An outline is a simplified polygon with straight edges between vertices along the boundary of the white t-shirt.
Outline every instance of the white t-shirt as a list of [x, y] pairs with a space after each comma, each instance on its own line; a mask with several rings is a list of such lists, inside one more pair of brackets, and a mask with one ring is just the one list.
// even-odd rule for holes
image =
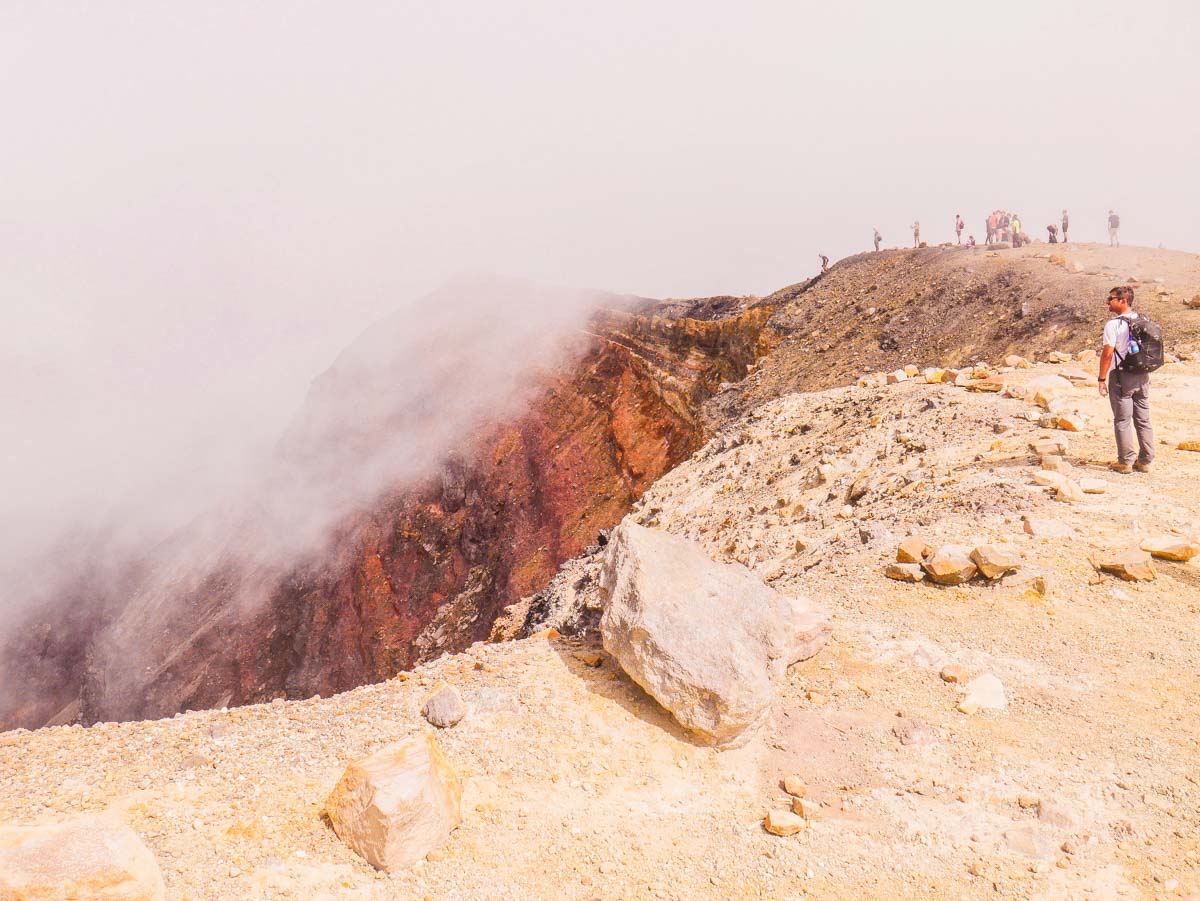
[[1120, 319], [1132, 320], [1136, 318], [1138, 314], [1132, 310], [1106, 322], [1103, 332], [1103, 345], [1115, 347], [1115, 354], [1112, 364], [1114, 370], [1127, 354], [1130, 337], [1130, 330], [1126, 324], [1120, 323]]

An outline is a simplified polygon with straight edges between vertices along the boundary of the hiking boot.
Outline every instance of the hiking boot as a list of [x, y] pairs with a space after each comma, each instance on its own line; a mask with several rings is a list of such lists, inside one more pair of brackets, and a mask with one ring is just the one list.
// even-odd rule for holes
[[1147, 473], [1151, 471], [1151, 464], [1149, 463], [1135, 462], [1132, 468], [1138, 472]]
[[1114, 462], [1109, 465], [1109, 469], [1115, 472], [1125, 474], [1129, 474], [1133, 472], [1133, 466], [1129, 464]]

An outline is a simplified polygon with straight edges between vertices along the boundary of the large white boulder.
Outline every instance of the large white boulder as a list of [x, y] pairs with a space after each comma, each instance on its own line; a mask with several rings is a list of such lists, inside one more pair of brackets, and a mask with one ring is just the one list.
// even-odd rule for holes
[[53, 825], [0, 827], [0, 899], [6, 901], [31, 901], [38, 899], [98, 898], [107, 901], [162, 901], [165, 897], [164, 883], [155, 857], [131, 828], [113, 817], [102, 815], [77, 819]]
[[391, 744], [369, 756], [351, 763], [326, 801], [325, 811], [338, 836], [377, 869], [390, 872], [411, 866], [444, 842], [461, 821], [461, 784], [432, 735], [426, 735]]
[[745, 567], [714, 562], [697, 544], [668, 533], [643, 527], [627, 519], [612, 533], [602, 569], [600, 584], [605, 603], [600, 627], [605, 650], [615, 658], [626, 673], [686, 727], [706, 741], [723, 748], [743, 744], [768, 715], [774, 695], [772, 679], [781, 676], [789, 665], [812, 656], [822, 647], [831, 630], [825, 613], [805, 598], [776, 592]]

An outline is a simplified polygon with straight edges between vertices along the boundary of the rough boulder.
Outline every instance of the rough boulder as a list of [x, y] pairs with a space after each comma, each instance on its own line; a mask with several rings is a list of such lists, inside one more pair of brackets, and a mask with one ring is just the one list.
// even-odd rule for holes
[[36, 899], [101, 898], [107, 901], [160, 901], [166, 897], [164, 883], [155, 857], [131, 828], [114, 819], [99, 815], [48, 826], [0, 828], [0, 900]]
[[432, 736], [424, 736], [389, 745], [369, 756], [350, 764], [327, 800], [325, 809], [334, 830], [343, 841], [378, 869], [390, 872], [410, 866], [441, 845], [461, 820], [461, 784]]
[[718, 747], [734, 747], [747, 741], [754, 729], [766, 721], [774, 695], [772, 679], [781, 676], [789, 665], [812, 656], [822, 647], [831, 629], [824, 613], [806, 599], [777, 593], [744, 567], [713, 562], [698, 545], [668, 533], [646, 528], [627, 519], [612, 533], [601, 576], [605, 607], [600, 626], [604, 646], [629, 676], [689, 730]]

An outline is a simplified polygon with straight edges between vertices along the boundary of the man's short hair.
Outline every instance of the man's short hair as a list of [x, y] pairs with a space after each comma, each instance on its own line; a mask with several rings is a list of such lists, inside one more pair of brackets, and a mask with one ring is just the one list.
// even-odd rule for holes
[[1114, 297], [1125, 302], [1131, 306], [1134, 304], [1134, 292], [1133, 288], [1126, 285], [1120, 285], [1112, 288], [1109, 293], [1109, 297]]

